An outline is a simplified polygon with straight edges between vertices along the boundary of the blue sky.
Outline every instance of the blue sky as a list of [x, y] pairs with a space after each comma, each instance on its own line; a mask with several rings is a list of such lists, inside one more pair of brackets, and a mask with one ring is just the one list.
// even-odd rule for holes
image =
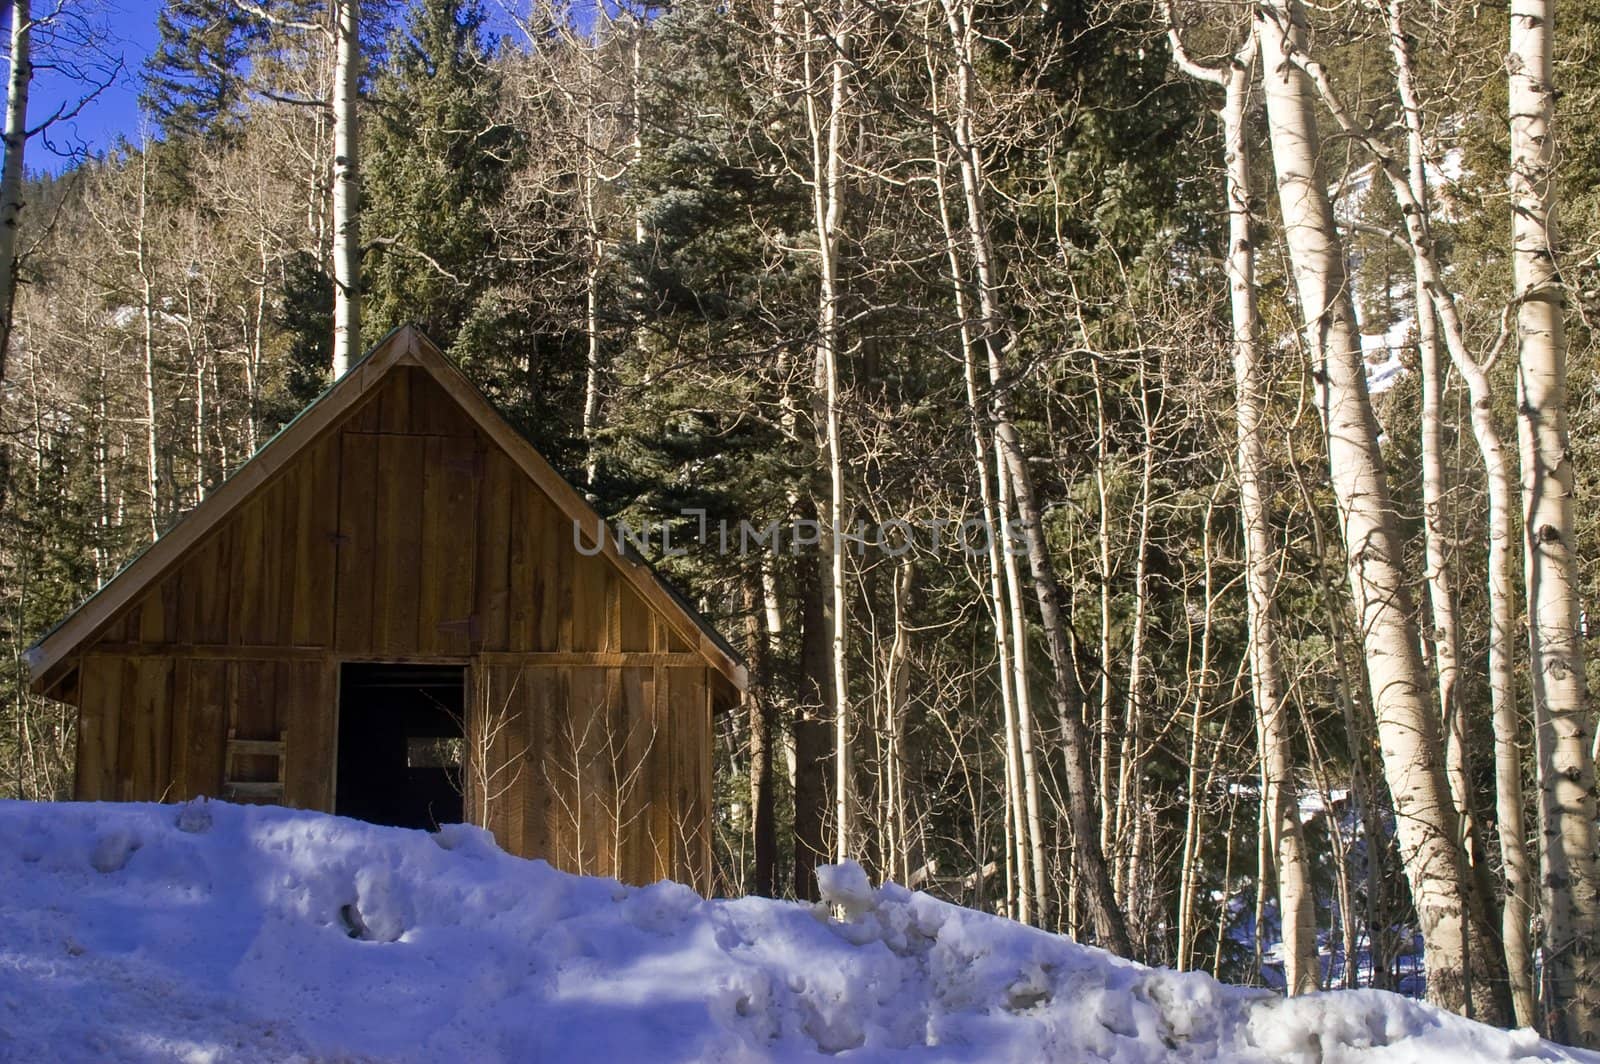
[[[67, 9], [85, 13], [83, 25], [69, 27], [56, 42], [42, 41], [36, 44], [36, 72], [30, 98], [29, 123], [35, 126], [59, 110], [65, 113], [79, 107], [78, 113], [53, 124], [47, 135], [29, 143], [27, 165], [31, 172], [61, 173], [86, 153], [99, 154], [113, 146], [120, 136], [137, 143], [143, 131], [138, 102], [142, 67], [158, 43], [157, 18], [162, 0], [93, 0]], [[489, 33], [521, 43], [510, 10], [524, 7], [516, 1], [486, 0]], [[87, 83], [102, 81], [120, 59], [122, 70], [104, 91], [80, 107]], [[594, 0], [572, 0], [571, 9], [579, 25], [592, 25]], [[97, 43], [88, 49], [77, 42], [89, 38]]]
[[75, 154], [102, 152], [114, 144], [120, 135], [136, 141], [141, 133], [138, 103], [140, 69], [157, 42], [156, 17], [161, 0], [108, 0], [98, 5], [86, 28], [99, 46], [85, 49], [81, 43], [82, 31], [39, 44], [35, 54], [36, 71], [29, 102], [29, 125], [36, 125], [61, 109], [63, 113], [77, 106], [86, 92], [84, 78], [102, 80], [120, 58], [123, 68], [113, 82], [96, 98], [83, 105], [79, 114], [54, 123], [45, 136], [30, 142], [27, 159], [28, 170], [57, 172], [71, 165]]

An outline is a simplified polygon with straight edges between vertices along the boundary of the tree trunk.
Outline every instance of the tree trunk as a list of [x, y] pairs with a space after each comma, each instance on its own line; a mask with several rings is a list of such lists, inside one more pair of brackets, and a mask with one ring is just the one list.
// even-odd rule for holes
[[31, 0], [11, 0], [10, 63], [4, 130], [4, 157], [0, 169], [0, 381], [6, 380], [6, 363], [11, 337], [17, 273], [17, 246], [24, 175], [24, 154], [28, 137], [27, 124], [28, 99], [33, 69], [31, 58]]
[[1063, 738], [1067, 796], [1073, 828], [1073, 851], [1100, 946], [1127, 956], [1132, 952], [1124, 917], [1117, 904], [1099, 836], [1099, 814], [1090, 764], [1090, 740], [1081, 716], [1082, 699], [1070, 625], [1060, 602], [1054, 566], [1045, 537], [1033, 481], [1014, 421], [1004, 369], [1007, 327], [998, 303], [998, 280], [987, 222], [982, 154], [974, 140], [971, 122], [975, 73], [973, 66], [974, 29], [971, 0], [943, 0], [959, 75], [957, 113], [953, 124], [968, 218], [968, 234], [977, 276], [982, 339], [988, 360], [991, 410], [997, 443], [1009, 475], [1052, 665], [1052, 695]]
[[[832, 33], [826, 33], [828, 104], [824, 115], [813, 92], [807, 90], [805, 103], [811, 146], [813, 210], [819, 257], [818, 335], [812, 397], [813, 422], [819, 455], [829, 473], [828, 514], [821, 530], [821, 547], [831, 560], [825, 583], [825, 619], [831, 651], [834, 715], [834, 799], [835, 857], [842, 861], [854, 854], [852, 765], [850, 754], [851, 725], [847, 681], [847, 623], [843, 533], [845, 514], [839, 399], [839, 366], [841, 342], [839, 276], [839, 236], [843, 221], [843, 112], [849, 63], [848, 0], [840, 0]], [[806, 85], [812, 84], [810, 44], [814, 34], [814, 16], [807, 10]]]
[[1116, 793], [1113, 784], [1113, 745], [1111, 654], [1111, 587], [1113, 576], [1111, 542], [1111, 499], [1106, 473], [1109, 466], [1109, 447], [1104, 388], [1098, 360], [1091, 360], [1090, 369], [1094, 386], [1096, 417], [1096, 445], [1095, 478], [1097, 498], [1097, 543], [1099, 567], [1099, 639], [1098, 658], [1100, 665], [1097, 711], [1098, 797], [1102, 813], [1099, 830], [1099, 840], [1103, 851], [1109, 853], [1112, 848], [1112, 831], [1116, 818]]
[[1266, 381], [1260, 353], [1250, 209], [1248, 135], [1245, 126], [1251, 71], [1255, 57], [1252, 47], [1247, 62], [1236, 62], [1226, 76], [1223, 114], [1229, 219], [1229, 252], [1227, 260], [1232, 314], [1241, 521], [1244, 526], [1251, 688], [1264, 763], [1265, 801], [1268, 809], [1284, 947], [1286, 984], [1289, 994], [1313, 992], [1319, 987], [1314, 896], [1293, 770], [1292, 738], [1277, 636], [1276, 585], [1280, 556], [1269, 523], [1264, 481], [1269, 467], [1265, 445]]
[[148, 524], [151, 541], [159, 537], [161, 521], [159, 455], [157, 417], [158, 413], [154, 323], [155, 311], [154, 269], [150, 259], [147, 215], [149, 204], [148, 176], [149, 164], [148, 143], [140, 156], [140, 173], [135, 241], [136, 265], [139, 277], [141, 300], [141, 342], [145, 422], [145, 441], [146, 488], [149, 498]]
[[795, 757], [794, 782], [793, 860], [794, 894], [800, 900], [815, 900], [818, 896], [815, 868], [829, 860], [830, 851], [825, 838], [827, 792], [828, 726], [833, 717], [831, 673], [821, 574], [825, 560], [804, 556], [797, 560], [797, 594], [800, 615], [801, 661], [800, 697], [792, 723]]
[[1113, 886], [1136, 935], [1142, 934], [1145, 913], [1133, 903], [1133, 868], [1142, 813], [1143, 769], [1143, 704], [1145, 637], [1148, 614], [1148, 562], [1155, 453], [1147, 383], [1142, 360], [1137, 367], [1142, 448], [1137, 530], [1134, 541], [1133, 614], [1129, 644], [1127, 681], [1116, 793], [1113, 870]]
[[893, 587], [894, 634], [889, 653], [886, 674], [886, 721], [889, 733], [888, 773], [891, 783], [888, 789], [887, 833], [892, 843], [884, 865], [904, 884], [914, 866], [910, 832], [912, 819], [908, 814], [908, 792], [906, 780], [911, 765], [907, 734], [909, 721], [911, 616], [914, 605], [915, 564], [909, 556], [900, 560]]
[[775, 885], [776, 837], [773, 778], [774, 725], [770, 689], [770, 639], [763, 607], [763, 592], [760, 569], [752, 568], [746, 575], [744, 593], [746, 648], [750, 680], [746, 701], [749, 713], [749, 779], [752, 829], [753, 871], [752, 893], [771, 898]]
[[1552, 82], [1553, 0], [1513, 0], [1510, 18], [1510, 46], [1507, 58], [1511, 146], [1512, 260], [1519, 349], [1518, 379], [1525, 574], [1540, 817], [1543, 839], [1541, 878], [1549, 1034], [1559, 1041], [1600, 1047], [1600, 860], [1596, 851], [1596, 774], [1590, 742], [1593, 717], [1586, 682], [1574, 525], [1575, 477], [1568, 444], [1565, 322], [1566, 290], [1555, 259], [1554, 87]]
[[361, 246], [359, 220], [360, 205], [358, 104], [361, 63], [359, 31], [359, 0], [330, 0], [333, 6], [336, 61], [333, 99], [334, 149], [332, 202], [334, 294], [333, 378], [338, 380], [361, 355], [360, 315], [361, 305]]
[[1015, 682], [1022, 672], [1013, 667], [1014, 645], [1010, 636], [1012, 611], [1005, 595], [1004, 545], [991, 533], [1001, 525], [992, 474], [1001, 472], [990, 464], [992, 429], [980, 400], [975, 338], [956, 229], [950, 211], [945, 182], [946, 166], [942, 139], [937, 128], [932, 131], [934, 178], [960, 344], [981, 508], [986, 529], [992, 530], [986, 541], [989, 595], [997, 657], [1004, 733], [1006, 873], [1008, 912], [1015, 900], [1019, 919], [1027, 921], [1032, 899], [1025, 852], [1016, 849], [1022, 835], [1014, 694]]
[[[1503, 438], [1493, 413], [1493, 390], [1486, 363], [1479, 363], [1469, 350], [1454, 293], [1448, 285], [1432, 239], [1420, 105], [1406, 30], [1403, 0], [1390, 0], [1386, 7], [1390, 47], [1407, 134], [1407, 165], [1403, 169], [1383, 140], [1359, 123], [1342, 101], [1321, 66], [1302, 55], [1296, 56], [1342, 129], [1369, 148], [1400, 205], [1419, 296], [1419, 327], [1435, 325], [1469, 392], [1471, 428], [1484, 466], [1487, 495], [1488, 552], [1486, 577], [1490, 607], [1488, 669], [1495, 734], [1497, 821], [1506, 894], [1500, 927], [1512, 1004], [1519, 1023], [1530, 1024], [1534, 1019], [1529, 924], [1532, 912], [1532, 876], [1525, 842], [1521, 773], [1520, 725], [1514, 676], [1516, 607], [1511, 572], [1513, 535], [1512, 480]], [[1488, 912], [1494, 908], [1493, 890], [1487, 884], [1487, 863], [1480, 858], [1473, 863], [1474, 903]], [[1455, 735], [1452, 754], [1461, 754], [1454, 776], [1470, 778], [1463, 733]], [[1470, 818], [1463, 826], [1472, 853], [1480, 855], [1483, 847]], [[1469, 792], [1453, 777], [1452, 788], [1459, 809]], [[1432, 309], [1420, 304], [1424, 292]]]
[[[1515, 692], [1515, 603], [1510, 570], [1512, 545], [1511, 478], [1501, 434], [1494, 418], [1491, 382], [1485, 369], [1469, 355], [1453, 292], [1446, 285], [1434, 252], [1420, 102], [1405, 21], [1404, 0], [1390, 0], [1386, 7], [1390, 45], [1407, 133], [1407, 185], [1410, 191], [1407, 231], [1412, 248], [1418, 300], [1419, 339], [1429, 340], [1419, 327], [1441, 325], [1446, 347], [1469, 392], [1471, 426], [1484, 467], [1488, 502], [1488, 552], [1486, 568], [1490, 614], [1488, 670], [1495, 735], [1497, 822], [1505, 884], [1501, 935], [1516, 1023], [1526, 1027], [1535, 1023], [1530, 935], [1532, 883], [1524, 832], [1519, 717]], [[1448, 686], [1441, 663], [1439, 683], [1451, 749], [1451, 784], [1468, 842], [1479, 848], [1471, 799], [1465, 714], [1453, 681]], [[1435, 370], [1433, 406], [1437, 407], [1443, 370]], [[1430, 530], [1430, 539], [1443, 539], [1444, 529]], [[1434, 440], [1435, 451], [1442, 449], [1442, 440]], [[1452, 655], [1458, 647], [1450, 633]]]
[[1423, 504], [1423, 531], [1429, 612], [1432, 623], [1428, 638], [1433, 651], [1444, 742], [1447, 779], [1463, 835], [1471, 833], [1470, 780], [1467, 759], [1467, 730], [1459, 693], [1459, 639], [1454, 595], [1450, 577], [1446, 525], [1442, 401], [1444, 368], [1442, 363], [1436, 316], [1420, 275], [1416, 274], [1416, 321], [1421, 392], [1420, 424]]
[[[584, 472], [586, 485], [593, 490], [597, 476], [599, 451], [597, 437], [600, 426], [601, 406], [602, 342], [600, 316], [600, 286], [605, 254], [604, 243], [596, 201], [598, 178], [596, 157], [600, 149], [595, 143], [592, 103], [594, 91], [591, 86], [580, 106], [584, 107], [584, 130], [578, 179], [584, 215], [585, 262], [584, 281], [584, 328], [586, 348], [584, 396], [581, 425], [585, 458]], [[590, 68], [585, 64], [586, 75]]]
[[1023, 923], [1044, 923], [1047, 892], [1043, 826], [1033, 718], [1028, 679], [1028, 641], [1024, 586], [1013, 544], [1011, 482], [996, 447], [996, 470], [998, 526], [991, 524], [991, 540], [998, 529], [1000, 544], [999, 555], [1005, 575], [1006, 600], [1003, 607], [1010, 612], [1011, 662], [1016, 712], [1016, 751], [1019, 782], [1018, 867], [1024, 893], [1032, 898], [1031, 912], [1018, 917]]
[[1225, 94], [1220, 114], [1224, 140], [1225, 187], [1228, 215], [1228, 252], [1225, 264], [1229, 285], [1235, 389], [1240, 520], [1243, 525], [1251, 687], [1262, 766], [1263, 794], [1272, 841], [1285, 960], [1286, 988], [1291, 995], [1312, 992], [1321, 986], [1317, 953], [1314, 893], [1293, 770], [1292, 730], [1288, 717], [1277, 632], [1276, 587], [1280, 556], [1271, 530], [1265, 491], [1268, 464], [1264, 428], [1268, 391], [1261, 359], [1250, 192], [1251, 163], [1246, 122], [1257, 47], [1252, 33], [1224, 69], [1203, 68], [1189, 60], [1168, 8], [1169, 35], [1179, 66], [1189, 75], [1221, 86]]
[[1327, 439], [1330, 479], [1339, 506], [1350, 585], [1366, 653], [1367, 670], [1404, 865], [1427, 951], [1429, 1000], [1460, 1013], [1471, 1009], [1471, 954], [1482, 957], [1482, 941], [1466, 908], [1470, 889], [1456, 843], [1458, 827], [1440, 756], [1439, 722], [1431, 708], [1397, 522], [1386, 479], [1349, 289], [1344, 254], [1319, 161], [1320, 144], [1308, 78], [1289, 58], [1291, 51], [1304, 53], [1305, 16], [1298, 0], [1273, 0], [1257, 18], [1270, 135], [1284, 228]]

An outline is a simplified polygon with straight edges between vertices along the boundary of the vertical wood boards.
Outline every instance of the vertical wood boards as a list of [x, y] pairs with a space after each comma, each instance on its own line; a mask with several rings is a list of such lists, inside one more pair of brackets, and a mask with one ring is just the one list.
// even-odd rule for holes
[[357, 658], [464, 656], [477, 652], [692, 652], [696, 635], [667, 620], [605, 559], [581, 554], [576, 543], [592, 544], [593, 528], [576, 537], [573, 522], [420, 370], [404, 365], [343, 421], [314, 441], [244, 502], [153, 587], [104, 627], [93, 642], [173, 646], [322, 649]]
[[[422, 477], [427, 442], [421, 437], [396, 435], [378, 437], [375, 510], [376, 514], [372, 540], [376, 545], [371, 561], [372, 631], [365, 649], [380, 656], [390, 657], [417, 652], [419, 635], [422, 552], [421, 527]], [[356, 649], [348, 643], [343, 649]]]
[[281, 541], [295, 556], [289, 568], [291, 587], [285, 598], [287, 613], [279, 627], [287, 642], [295, 646], [320, 647], [331, 646], [335, 619], [335, 591], [341, 486], [341, 437], [331, 434], [309, 447], [307, 458], [293, 470], [293, 506], [285, 506], [284, 519], [288, 522]]
[[421, 528], [421, 579], [417, 651], [426, 654], [464, 655], [472, 649], [474, 582], [476, 578], [477, 518], [476, 479], [482, 455], [475, 440], [428, 437], [423, 472]]
[[331, 660], [276, 662], [276, 687], [278, 698], [278, 720], [286, 740], [285, 763], [285, 803], [293, 807], [329, 812], [334, 810], [334, 779], [337, 742], [337, 725], [334, 707], [338, 697], [337, 664]]
[[374, 580], [377, 549], [377, 511], [378, 437], [346, 431], [341, 437], [341, 460], [339, 477], [336, 592], [336, 647], [348, 651], [363, 651], [371, 648], [374, 608]]
[[675, 869], [683, 880], [702, 890], [709, 887], [710, 768], [709, 755], [709, 704], [705, 670], [696, 668], [672, 668], [665, 670], [668, 676], [668, 706], [673, 734], [670, 776], [672, 791]]
[[616, 875], [629, 883], [649, 883], [658, 879], [652, 842], [650, 812], [659, 800], [653, 792], [654, 775], [652, 769], [660, 760], [659, 750], [664, 749], [665, 736], [658, 735], [655, 714], [656, 669], [644, 667], [625, 667], [617, 670], [620, 689], [617, 703], [621, 725], [621, 762], [630, 782], [619, 799], [623, 828]]
[[505, 793], [504, 801], [511, 810], [512, 825], [520, 831], [516, 852], [526, 856], [551, 856], [555, 853], [558, 821], [557, 792], [550, 782], [547, 761], [552, 742], [553, 724], [557, 706], [563, 704], [567, 693], [556, 670], [536, 670], [517, 667], [507, 671], [520, 693], [519, 708], [523, 714], [519, 727], [512, 730], [518, 768]]
[[[74, 699], [81, 708], [76, 795], [87, 800], [180, 800], [223, 792], [228, 737], [284, 741], [284, 803], [329, 811], [334, 805], [339, 663], [366, 660], [468, 663], [469, 768], [467, 807], [511, 853], [548, 858], [562, 867], [642, 883], [669, 876], [706, 888], [709, 865], [712, 673], [707, 669], [625, 656], [693, 652], [700, 636], [678, 615], [669, 620], [607, 559], [583, 554], [596, 530], [575, 538], [573, 522], [423, 369], [403, 365], [392, 370], [359, 405], [268, 477], [79, 651]], [[238, 781], [275, 779], [279, 766], [274, 754], [241, 755], [231, 775]], [[507, 660], [518, 653], [620, 654], [623, 660], [549, 662]]]
[[[705, 889], [709, 883], [710, 749], [691, 749], [696, 742], [709, 741], [707, 669], [649, 666], [595, 667], [537, 667], [477, 665], [473, 687], [478, 721], [498, 714], [499, 731], [490, 756], [492, 765], [518, 764], [516, 771], [504, 773], [488, 801], [484, 824], [507, 851], [546, 859], [566, 870], [613, 876], [639, 885], [670, 877]], [[469, 736], [469, 748], [482, 742]]]
[[653, 613], [634, 589], [621, 580], [615, 580], [613, 584], [616, 590], [617, 602], [612, 612], [618, 623], [617, 645], [611, 648], [623, 652], [649, 652], [653, 650], [654, 634]]
[[[279, 713], [279, 662], [253, 660], [229, 663], [227, 676], [226, 725], [225, 733], [241, 740], [278, 740], [285, 728]], [[269, 782], [276, 779], [279, 767], [277, 759], [268, 755], [249, 755], [238, 758], [234, 767], [234, 780], [242, 782]]]
[[228, 663], [217, 660], [179, 659], [176, 663], [174, 698], [174, 760], [182, 770], [176, 773], [180, 792], [175, 797], [182, 799], [219, 794], [222, 786], [228, 683]]
[[477, 500], [475, 597], [474, 612], [478, 623], [474, 650], [508, 650], [508, 620], [510, 605], [509, 568], [510, 564], [513, 483], [519, 478], [509, 458], [495, 447], [482, 452], [482, 471]]
[[118, 733], [122, 717], [120, 661], [112, 656], [90, 655], [80, 665], [80, 706], [74, 795], [80, 800], [97, 801], [118, 801], [117, 774]]
[[174, 735], [187, 736], [186, 728], [174, 728], [174, 662], [171, 658], [92, 654], [83, 660], [80, 676], [82, 702], [76, 792], [79, 799], [117, 801], [170, 799], [183, 789], [174, 776]]

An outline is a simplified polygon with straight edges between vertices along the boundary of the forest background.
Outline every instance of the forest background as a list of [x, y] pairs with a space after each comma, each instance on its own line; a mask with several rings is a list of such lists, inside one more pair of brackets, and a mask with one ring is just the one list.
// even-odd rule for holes
[[[1600, 298], [1600, 6], [1548, 5], [1088, 0], [688, 0], [646, 7], [547, 2], [489, 9], [474, 1], [164, 0], [127, 134], [101, 152], [49, 156], [118, 68], [94, 0], [39, 11], [13, 0], [1, 246], [0, 571], [0, 773], [5, 795], [69, 798], [75, 725], [68, 709], [29, 694], [23, 652], [39, 635], [219, 484], [388, 328], [417, 322], [608, 518], [671, 523], [686, 543], [703, 518], [737, 525], [977, 522], [1019, 550], [863, 550], [825, 531], [814, 551], [690, 552], [659, 564], [748, 656], [752, 696], [717, 725], [718, 890], [814, 898], [816, 862], [852, 856], [878, 875], [1163, 964], [1300, 990], [1365, 984], [1418, 991], [1451, 1008], [1578, 1042], [1600, 1042], [1600, 875], [1595, 856], [1594, 720], [1583, 608], [1596, 594], [1596, 516], [1582, 506], [1600, 462], [1589, 318]], [[50, 107], [26, 110], [29, 66], [54, 79]]]

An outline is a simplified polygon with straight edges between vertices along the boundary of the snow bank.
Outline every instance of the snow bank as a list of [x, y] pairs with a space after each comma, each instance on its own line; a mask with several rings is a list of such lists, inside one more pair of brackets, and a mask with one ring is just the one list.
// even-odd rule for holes
[[481, 830], [454, 826], [434, 835], [267, 807], [0, 803], [0, 1059], [46, 1061], [800, 1061], [826, 1056], [875, 1061], [1422, 1061], [1594, 1060], [1520, 1032], [1498, 1032], [1382, 992], [1332, 993], [1288, 1002], [1199, 976], [1145, 968], [1069, 941], [888, 885], [874, 890], [854, 865], [823, 872], [832, 907], [748, 899], [708, 902], [674, 883], [634, 889], [506, 856]]

